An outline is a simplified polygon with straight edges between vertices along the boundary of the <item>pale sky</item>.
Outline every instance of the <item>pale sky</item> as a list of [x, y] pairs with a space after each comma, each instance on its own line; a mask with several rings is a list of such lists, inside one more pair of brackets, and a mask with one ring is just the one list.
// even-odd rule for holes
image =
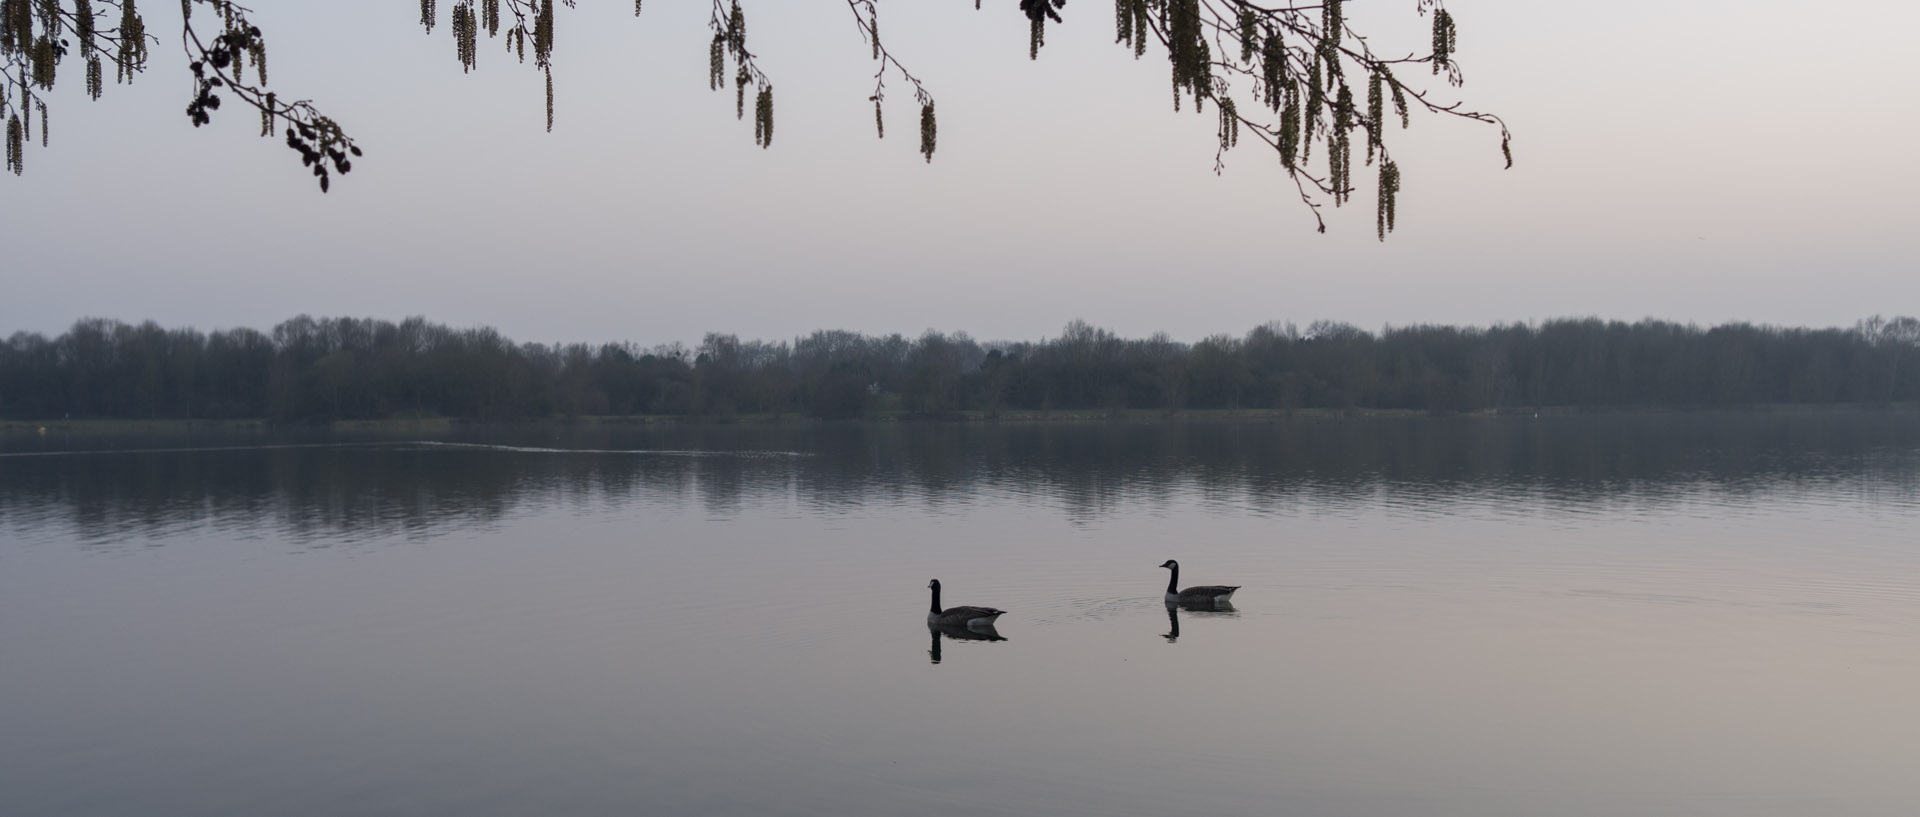
[[[626, 1], [590, 0], [557, 12], [557, 126], [545, 133], [540, 76], [483, 40], [477, 74], [462, 76], [446, 20], [429, 35], [417, 24], [418, 4], [399, 0], [255, 1], [255, 20], [267, 36], [273, 89], [316, 102], [357, 136], [368, 153], [324, 197], [281, 142], [257, 137], [258, 117], [234, 105], [197, 131], [182, 113], [190, 93], [174, 4], [146, 4], [148, 29], [162, 36], [147, 74], [88, 103], [76, 72], [53, 95], [52, 147], [27, 151], [25, 176], [0, 178], [0, 331], [59, 332], [84, 315], [207, 329], [271, 325], [299, 313], [492, 325], [520, 341], [696, 341], [708, 330], [777, 340], [828, 327], [875, 333], [965, 330], [980, 339], [1040, 339], [1076, 317], [1136, 338], [1163, 330], [1184, 341], [1273, 321], [1480, 324], [1574, 316], [1844, 327], [1869, 314], [1920, 314], [1919, 161], [1911, 147], [1920, 117], [1907, 83], [1920, 74], [1920, 3], [1646, 0], [1588, 3], [1452, 0], [1466, 87], [1438, 91], [1504, 117], [1515, 133], [1515, 169], [1502, 171], [1495, 129], [1416, 113], [1412, 129], [1389, 134], [1405, 176], [1397, 234], [1374, 241], [1371, 167], [1355, 172], [1360, 192], [1320, 236], [1273, 156], [1249, 139], [1213, 174], [1215, 116], [1173, 112], [1164, 55], [1136, 60], [1114, 40], [1110, 3], [1070, 2], [1037, 62], [1027, 61], [1026, 23], [1011, 0], [882, 2], [882, 36], [938, 97], [940, 147], [931, 166], [920, 161], [912, 92], [894, 77], [886, 140], [874, 139], [869, 52], [842, 2], [747, 0], [749, 43], [776, 84], [776, 141], [763, 151], [733, 113], [733, 93], [706, 90], [707, 2], [652, 0], [638, 19]], [[1411, 0], [1352, 0], [1348, 14], [1382, 52], [1424, 51], [1428, 25]]]

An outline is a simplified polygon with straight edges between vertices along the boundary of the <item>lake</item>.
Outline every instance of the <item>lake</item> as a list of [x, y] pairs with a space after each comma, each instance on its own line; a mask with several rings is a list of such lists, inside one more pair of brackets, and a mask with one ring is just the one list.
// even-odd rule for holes
[[[987, 815], [1889, 815], [1920, 810], [1920, 414], [1647, 415], [1078, 424], [825, 424], [462, 429], [434, 438], [296, 432], [189, 436], [12, 436], [0, 441], [0, 815]], [[928, 631], [928, 580], [938, 578], [945, 603], [1004, 608], [995, 634]], [[1182, 562], [1181, 584], [1242, 584], [1230, 611], [1167, 610], [1165, 559]]]

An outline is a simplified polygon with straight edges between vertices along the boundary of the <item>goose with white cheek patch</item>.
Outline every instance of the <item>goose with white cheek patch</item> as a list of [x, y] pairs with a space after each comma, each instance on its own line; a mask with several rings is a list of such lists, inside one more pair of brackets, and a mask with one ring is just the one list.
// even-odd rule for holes
[[1177, 561], [1169, 559], [1159, 567], [1171, 570], [1165, 598], [1166, 603], [1179, 605], [1208, 604], [1215, 605], [1227, 603], [1231, 597], [1241, 586], [1196, 586], [1183, 589], [1178, 588], [1179, 565]]
[[928, 625], [934, 627], [990, 627], [998, 616], [1004, 615], [1005, 611], [990, 607], [972, 606], [958, 606], [942, 610], [940, 605], [941, 583], [936, 579], [931, 581], [928, 586], [931, 591], [931, 606], [927, 618]]

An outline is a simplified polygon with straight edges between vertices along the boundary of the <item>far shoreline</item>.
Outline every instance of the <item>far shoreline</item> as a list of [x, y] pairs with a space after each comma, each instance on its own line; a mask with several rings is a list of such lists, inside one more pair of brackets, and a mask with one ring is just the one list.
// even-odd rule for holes
[[94, 419], [0, 420], [0, 434], [259, 432], [290, 430], [370, 431], [449, 431], [462, 428], [516, 427], [589, 428], [750, 425], [1021, 424], [1125, 424], [1140, 425], [1229, 422], [1313, 422], [1346, 420], [1479, 419], [1526, 417], [1625, 416], [1725, 414], [1823, 415], [1920, 413], [1920, 403], [1846, 404], [1767, 404], [1732, 406], [1560, 406], [1494, 409], [1468, 412], [1433, 412], [1409, 409], [1206, 409], [1170, 411], [1145, 409], [1018, 410], [994, 412], [979, 410], [932, 414], [890, 412], [843, 419], [828, 419], [796, 414], [681, 415], [601, 415], [500, 419], [418, 417], [275, 423], [263, 418], [205, 419]]

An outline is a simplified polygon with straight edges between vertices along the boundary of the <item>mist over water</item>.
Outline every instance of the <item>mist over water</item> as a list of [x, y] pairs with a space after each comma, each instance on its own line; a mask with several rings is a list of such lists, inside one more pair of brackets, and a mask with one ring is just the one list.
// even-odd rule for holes
[[[0, 439], [0, 779], [4, 814], [716, 813], [721, 814], [1889, 814], [1918, 808], [1920, 630], [1920, 416], [1868, 413], [1050, 425], [891, 424], [474, 429], [432, 439], [283, 434]], [[929, 578], [944, 582], [943, 602], [1007, 609], [993, 633], [929, 631], [924, 622]], [[1166, 558], [1180, 559], [1182, 584], [1243, 584], [1230, 611], [1166, 610]]]

